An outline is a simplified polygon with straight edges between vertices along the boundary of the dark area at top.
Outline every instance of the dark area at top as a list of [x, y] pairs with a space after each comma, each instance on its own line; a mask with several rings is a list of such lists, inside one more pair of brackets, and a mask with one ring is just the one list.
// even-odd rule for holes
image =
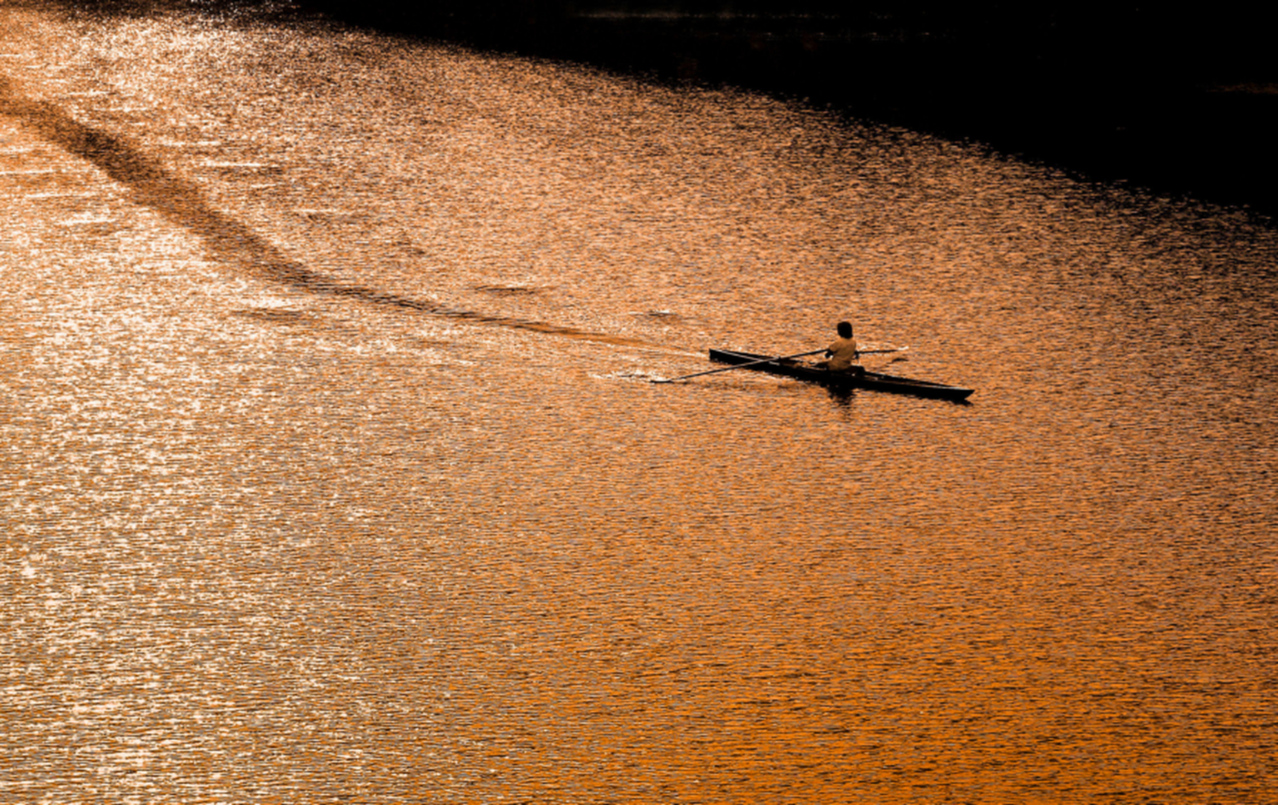
[[831, 0], [676, 0], [500, 2], [373, 0], [302, 0], [307, 4], [355, 23], [461, 41], [484, 48], [579, 61], [668, 80], [725, 83], [803, 98], [858, 117], [985, 143], [1103, 180], [1125, 180], [1166, 193], [1182, 193], [1278, 213], [1278, 162], [1273, 155], [1278, 132], [1278, 49], [1272, 45], [1274, 13], [1261, 4], [1216, 4], [1170, 10], [1170, 4], [1112, 3], [835, 2]]
[[1263, 4], [1229, 2], [1174, 9], [1139, 2], [1014, 4], [1001, 2], [752, 0], [298, 0], [347, 22], [394, 32], [459, 42], [485, 49], [582, 62], [666, 81], [734, 85], [808, 100], [860, 119], [904, 126], [952, 138], [979, 140], [999, 149], [1108, 181], [1123, 180], [1161, 192], [1250, 206], [1270, 216], [1278, 212], [1278, 57], [1272, 42], [1278, 13]]

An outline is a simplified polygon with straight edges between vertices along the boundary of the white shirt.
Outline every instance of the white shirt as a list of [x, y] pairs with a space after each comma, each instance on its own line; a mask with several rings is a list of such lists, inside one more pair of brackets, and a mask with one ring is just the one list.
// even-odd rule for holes
[[859, 349], [857, 343], [854, 339], [847, 339], [840, 337], [826, 349], [831, 355], [827, 362], [827, 368], [833, 371], [847, 370], [859, 360]]

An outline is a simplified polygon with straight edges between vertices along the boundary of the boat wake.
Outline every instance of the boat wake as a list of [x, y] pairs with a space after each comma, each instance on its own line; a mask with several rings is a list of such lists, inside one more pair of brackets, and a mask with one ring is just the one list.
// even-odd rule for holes
[[639, 339], [536, 320], [497, 315], [450, 306], [437, 300], [410, 297], [369, 286], [345, 282], [320, 274], [295, 260], [243, 223], [212, 207], [199, 188], [152, 159], [118, 135], [84, 124], [53, 103], [24, 97], [7, 78], [0, 76], [0, 114], [16, 117], [52, 143], [96, 166], [123, 186], [132, 200], [153, 210], [167, 220], [201, 237], [216, 260], [243, 268], [256, 277], [307, 292], [481, 324], [528, 331], [610, 345], [665, 350], [669, 348]]

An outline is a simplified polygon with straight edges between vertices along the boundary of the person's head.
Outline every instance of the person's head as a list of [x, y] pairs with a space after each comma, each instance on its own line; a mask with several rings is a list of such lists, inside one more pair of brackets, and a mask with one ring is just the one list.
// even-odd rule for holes
[[846, 339], [853, 337], [853, 329], [851, 323], [846, 321], [840, 321], [837, 325], [836, 329], [839, 336]]

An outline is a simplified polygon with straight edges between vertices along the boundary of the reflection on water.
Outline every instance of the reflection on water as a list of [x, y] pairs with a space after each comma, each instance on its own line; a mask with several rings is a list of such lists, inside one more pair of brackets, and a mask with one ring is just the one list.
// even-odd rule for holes
[[[1260, 801], [1275, 784], [1275, 389], [1274, 230], [1248, 214], [1087, 185], [971, 147], [851, 122], [744, 93], [658, 89], [584, 69], [469, 53], [308, 24], [179, 16], [72, 20], [11, 6], [0, 9], [0, 269], [0, 528], [4, 541], [0, 791], [5, 799], [589, 801]], [[892, 372], [977, 387], [971, 407], [860, 391], [842, 399], [786, 379], [730, 371], [671, 386], [647, 381], [702, 370], [710, 345], [786, 353], [821, 345], [843, 317], [865, 338], [913, 347]]]

